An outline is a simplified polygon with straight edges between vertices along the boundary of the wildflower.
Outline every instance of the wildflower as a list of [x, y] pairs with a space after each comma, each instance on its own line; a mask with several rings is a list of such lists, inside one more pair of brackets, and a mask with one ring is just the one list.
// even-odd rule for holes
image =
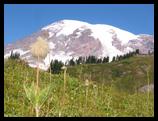
[[95, 88], [98, 86], [95, 84], [92, 86]]
[[[48, 48], [49, 50], [48, 45], [48, 44], [46, 40], [45, 40], [40, 37], [38, 37], [36, 42], [31, 45], [31, 52], [33, 56], [37, 58], [37, 70], [36, 79], [36, 83], [35, 96], [38, 97], [39, 93], [38, 95], [39, 91], [39, 64], [38, 63], [39, 59], [45, 58], [48, 52]], [[40, 116], [39, 115], [40, 110], [38, 102], [37, 101], [35, 108], [36, 113], [36, 117]]]
[[89, 80], [87, 78], [85, 81], [85, 86], [89, 86]]
[[68, 68], [66, 66], [62, 66], [62, 67], [60, 68], [64, 70]]
[[48, 44], [46, 40], [45, 40], [40, 37], [38, 37], [36, 42], [31, 45], [31, 52], [34, 57], [39, 58], [45, 58], [46, 54], [47, 56], [48, 51], [49, 47], [48, 49]]

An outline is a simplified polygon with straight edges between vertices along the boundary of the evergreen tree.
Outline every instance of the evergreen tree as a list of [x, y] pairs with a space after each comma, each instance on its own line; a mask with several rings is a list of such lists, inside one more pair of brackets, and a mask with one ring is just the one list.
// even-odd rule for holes
[[86, 57], [82, 57], [82, 64], [85, 64], [86, 62]]
[[117, 59], [118, 59], [119, 62], [120, 60], [120, 56], [119, 55]]
[[79, 65], [81, 63], [83, 63], [83, 60], [81, 56], [77, 59], [76, 60], [76, 64]]
[[123, 59], [125, 59], [127, 57], [127, 53], [123, 55]]
[[152, 54], [151, 53], [149, 49], [148, 51], [148, 55]]
[[102, 62], [105, 63], [107, 62], [107, 58], [105, 57], [104, 57]]
[[109, 61], [109, 56], [107, 56], [106, 59], [106, 63], [110, 62]]
[[98, 61], [95, 63], [102, 63], [102, 59], [100, 58], [96, 60]]
[[117, 61], [119, 61], [119, 56], [117, 55], [115, 59]]
[[91, 56], [90, 59], [90, 63], [96, 63], [97, 61], [96, 57], [95, 56]]
[[136, 54], [139, 54], [139, 49], [136, 49]]
[[70, 58], [69, 64], [70, 66], [74, 66], [75, 64], [75, 62], [73, 58], [71, 60]]
[[90, 62], [90, 56], [86, 57], [86, 64], [89, 64]]
[[109, 56], [105, 57], [104, 57], [102, 62], [104, 63], [108, 63], [109, 61]]
[[118, 61], [120, 61], [120, 54], [118, 57]]
[[130, 54], [128, 52], [125, 57], [126, 58], [128, 58]]
[[86, 62], [86, 64], [97, 63], [97, 58], [94, 56], [89, 56], [87, 57], [86, 58], [85, 64]]
[[80, 64], [79, 59], [76, 59], [75, 63], [78, 65]]
[[60, 61], [56, 60], [53, 61], [52, 59], [51, 63], [50, 68], [51, 66], [51, 70], [52, 72], [50, 73], [59, 74], [61, 72], [61, 68], [64, 64]]
[[113, 56], [112, 62], [116, 61], [115, 60], [115, 56]]

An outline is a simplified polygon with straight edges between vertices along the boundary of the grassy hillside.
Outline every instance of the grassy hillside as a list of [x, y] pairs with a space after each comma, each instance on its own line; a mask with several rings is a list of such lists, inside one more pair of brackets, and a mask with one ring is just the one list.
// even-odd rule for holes
[[116, 88], [123, 91], [127, 91], [132, 93], [138, 89], [140, 87], [147, 84], [147, 72], [148, 70], [149, 74], [150, 83], [153, 83], [154, 79], [154, 56], [135, 56], [127, 59], [122, 60], [118, 62], [115, 62], [103, 64], [95, 64], [81, 65], [73, 66], [68, 68], [68, 73], [71, 74], [69, 75], [77, 78], [80, 80], [85, 80], [87, 77], [90, 81], [91, 80], [94, 82], [98, 82], [106, 84], [106, 85], [111, 84], [112, 81], [114, 81]]
[[[152, 83], [153, 79], [153, 57], [132, 57], [132, 58], [120, 61], [121, 62], [114, 62], [109, 64], [89, 65], [83, 65], [71, 67], [68, 67], [67, 82], [66, 87], [66, 91], [67, 92], [63, 93], [63, 87], [64, 83], [63, 78], [63, 73], [58, 75], [51, 75], [51, 81], [48, 72], [40, 71], [40, 89], [43, 89], [45, 87], [51, 86], [51, 89], [47, 99], [44, 103], [40, 110], [40, 116], [47, 116], [51, 117], [56, 116], [122, 116], [154, 116], [154, 97], [153, 93], [140, 93], [135, 91], [137, 87], [147, 84], [146, 68], [150, 65], [149, 78]], [[25, 92], [23, 87], [24, 83], [30, 84], [36, 80], [36, 70], [29, 67], [22, 62], [17, 60], [7, 60], [4, 65], [4, 116], [35, 116], [35, 112], [32, 105], [26, 96]], [[89, 86], [85, 86], [84, 80], [88, 78], [92, 82]], [[125, 89], [127, 91], [121, 91]]]

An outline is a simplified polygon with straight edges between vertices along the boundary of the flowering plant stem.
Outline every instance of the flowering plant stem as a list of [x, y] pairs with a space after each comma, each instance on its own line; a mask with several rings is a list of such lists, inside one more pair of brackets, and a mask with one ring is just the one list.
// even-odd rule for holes
[[[35, 95], [37, 96], [38, 95], [39, 85], [39, 63], [38, 65], [39, 59], [39, 55], [38, 58], [37, 65], [37, 69], [36, 82], [36, 90]], [[39, 107], [37, 102], [35, 108], [36, 113], [36, 117], [39, 117]]]
[[67, 69], [64, 69], [64, 94], [65, 96], [66, 88], [66, 73]]

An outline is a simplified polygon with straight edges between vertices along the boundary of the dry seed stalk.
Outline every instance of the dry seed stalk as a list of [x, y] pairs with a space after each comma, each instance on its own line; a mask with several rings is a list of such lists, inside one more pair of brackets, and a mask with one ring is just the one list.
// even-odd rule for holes
[[[37, 58], [37, 66], [36, 81], [36, 86], [35, 95], [37, 96], [38, 95], [39, 87], [39, 60], [43, 58], [47, 55], [48, 51], [48, 44], [45, 40], [40, 37], [38, 37], [36, 42], [31, 45], [31, 52], [33, 56]], [[37, 102], [35, 107], [36, 117], [39, 117], [40, 108], [39, 107], [38, 102]]]

